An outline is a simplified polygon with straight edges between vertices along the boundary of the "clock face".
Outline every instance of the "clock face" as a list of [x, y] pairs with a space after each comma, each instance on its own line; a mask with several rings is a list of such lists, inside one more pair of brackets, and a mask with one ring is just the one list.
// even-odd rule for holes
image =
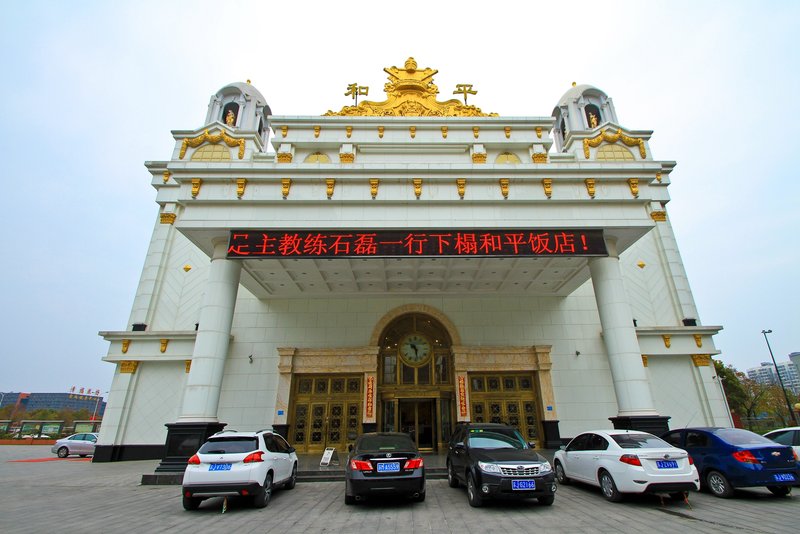
[[399, 346], [400, 357], [409, 365], [420, 365], [426, 362], [429, 358], [431, 354], [431, 345], [429, 340], [421, 334], [409, 334], [402, 339]]

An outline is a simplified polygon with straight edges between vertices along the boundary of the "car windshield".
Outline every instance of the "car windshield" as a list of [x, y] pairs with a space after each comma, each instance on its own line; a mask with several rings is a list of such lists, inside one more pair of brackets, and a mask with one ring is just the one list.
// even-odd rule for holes
[[230, 454], [250, 452], [258, 449], [258, 445], [257, 438], [252, 436], [230, 436], [226, 437], [211, 438], [197, 451], [202, 454]]
[[774, 442], [755, 433], [743, 429], [731, 428], [717, 429], [714, 434], [729, 444], [741, 446], [766, 444], [770, 444], [774, 445]]
[[670, 448], [673, 446], [661, 439], [653, 435], [641, 433], [631, 434], [627, 434], [611, 435], [612, 439], [623, 449], [665, 448]]
[[406, 436], [364, 436], [358, 444], [357, 449], [363, 451], [393, 451], [398, 450], [413, 451], [415, 447], [411, 439]]
[[526, 449], [528, 446], [518, 431], [511, 429], [493, 429], [489, 430], [483, 429], [470, 429], [467, 439], [467, 443], [471, 448], [494, 449], [510, 448], [511, 449]]

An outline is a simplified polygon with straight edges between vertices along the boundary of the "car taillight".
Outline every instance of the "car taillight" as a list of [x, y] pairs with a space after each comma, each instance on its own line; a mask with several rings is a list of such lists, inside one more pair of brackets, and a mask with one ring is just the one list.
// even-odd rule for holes
[[751, 451], [747, 450], [743, 450], [741, 451], [737, 451], [732, 454], [734, 458], [738, 461], [743, 463], [747, 463], [760, 464], [760, 461], [753, 455]]
[[423, 467], [423, 459], [421, 458], [414, 458], [407, 460], [405, 465], [405, 469], [415, 469]]
[[693, 459], [689, 454], [688, 459], [689, 465], [694, 465], [694, 463]]
[[620, 457], [619, 461], [623, 463], [635, 466], [642, 466], [641, 462], [638, 456], [630, 454], [625, 454]]
[[195, 454], [188, 460], [188, 464], [195, 465], [199, 465], [201, 462], [197, 454]]
[[350, 463], [351, 469], [359, 471], [372, 471], [372, 466], [369, 461], [357, 460], [353, 459]]
[[257, 451], [250, 454], [244, 458], [243, 463], [244, 463], [264, 462], [263, 461], [262, 457], [264, 453], [261, 451]]

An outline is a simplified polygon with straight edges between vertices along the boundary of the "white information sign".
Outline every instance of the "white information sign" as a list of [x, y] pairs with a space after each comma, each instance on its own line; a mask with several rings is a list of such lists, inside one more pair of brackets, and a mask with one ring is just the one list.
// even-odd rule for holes
[[321, 467], [328, 466], [332, 464], [337, 466], [339, 463], [338, 455], [335, 447], [327, 447], [324, 452], [320, 464]]

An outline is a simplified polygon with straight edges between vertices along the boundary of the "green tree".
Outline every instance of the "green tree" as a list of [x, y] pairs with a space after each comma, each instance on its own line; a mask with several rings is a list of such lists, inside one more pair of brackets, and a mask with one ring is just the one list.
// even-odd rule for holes
[[716, 372], [723, 385], [723, 389], [730, 409], [741, 416], [747, 416], [748, 395], [741, 382], [746, 376], [730, 365], [726, 366], [720, 361], [713, 359]]

